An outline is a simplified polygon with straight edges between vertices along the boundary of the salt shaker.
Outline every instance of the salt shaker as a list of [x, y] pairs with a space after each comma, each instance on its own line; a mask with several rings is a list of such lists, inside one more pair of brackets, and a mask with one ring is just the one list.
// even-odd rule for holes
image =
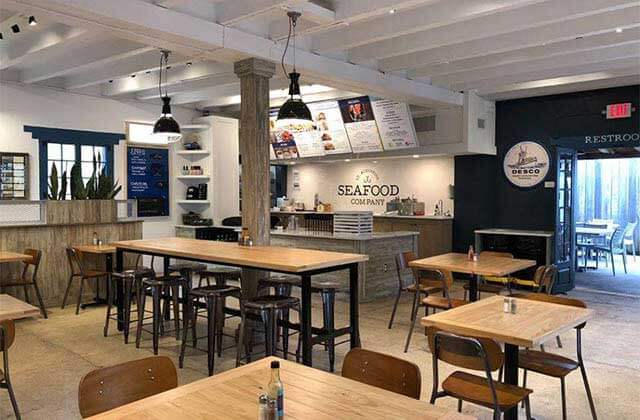
[[511, 308], [510, 302], [510, 298], [506, 297], [504, 298], [503, 307], [503, 311], [504, 313], [508, 313], [511, 311], [510, 306]]
[[512, 314], [516, 314], [517, 310], [517, 300], [512, 298], [510, 299], [511, 303], [510, 306], [510, 310]]
[[269, 397], [265, 394], [263, 394], [259, 396], [258, 401], [258, 420], [271, 420], [271, 418], [269, 414]]

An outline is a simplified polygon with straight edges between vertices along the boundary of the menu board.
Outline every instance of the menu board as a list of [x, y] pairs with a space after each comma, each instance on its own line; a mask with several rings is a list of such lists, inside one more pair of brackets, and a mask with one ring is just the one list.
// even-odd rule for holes
[[345, 129], [338, 101], [326, 101], [307, 104], [311, 112], [313, 120], [325, 153], [330, 154], [351, 153], [352, 149]]
[[378, 152], [383, 150], [381, 140], [374, 116], [370, 100], [368, 96], [348, 99], [338, 101], [345, 129], [351, 145], [352, 151], [355, 153]]
[[384, 149], [389, 150], [416, 147], [417, 145], [416, 137], [409, 107], [406, 103], [402, 103], [388, 99], [377, 99], [372, 102], [373, 113], [377, 124]]
[[138, 199], [138, 217], [169, 216], [169, 187], [168, 176], [169, 170], [168, 149], [137, 147], [127, 147], [127, 199]]
[[26, 199], [28, 194], [28, 154], [16, 153], [18, 154], [8, 153], [0, 153], [0, 200], [22, 199]]

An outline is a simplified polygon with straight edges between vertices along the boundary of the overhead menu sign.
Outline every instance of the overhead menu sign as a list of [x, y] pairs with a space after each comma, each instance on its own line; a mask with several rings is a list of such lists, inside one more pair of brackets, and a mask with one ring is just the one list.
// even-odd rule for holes
[[415, 147], [417, 146], [416, 136], [408, 104], [388, 99], [377, 99], [372, 102], [373, 112], [379, 131], [383, 146], [385, 150], [391, 150]]
[[327, 101], [307, 104], [310, 109], [319, 138], [323, 146], [324, 153], [329, 154], [350, 153], [352, 150], [347, 135], [338, 103], [338, 101]]
[[377, 152], [383, 150], [382, 144], [374, 116], [370, 100], [368, 96], [348, 99], [338, 101], [345, 129], [347, 133], [353, 153], [358, 153]]
[[277, 109], [270, 111], [271, 134], [270, 135], [272, 147], [276, 159], [289, 159], [301, 157], [308, 157], [323, 156], [325, 153], [323, 145], [315, 126], [311, 122], [307, 123], [297, 123], [285, 125], [277, 124], [276, 120], [277, 116]]

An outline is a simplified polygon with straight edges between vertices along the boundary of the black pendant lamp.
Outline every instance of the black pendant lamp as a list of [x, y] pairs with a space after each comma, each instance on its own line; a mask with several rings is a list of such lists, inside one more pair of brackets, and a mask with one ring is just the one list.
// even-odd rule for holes
[[[299, 81], [300, 75], [296, 70], [295, 63], [295, 31], [297, 19], [302, 15], [298, 12], [289, 11], [287, 14], [289, 18], [289, 32], [286, 43], [281, 62], [283, 71], [290, 81], [289, 90], [289, 99], [280, 107], [277, 118], [279, 125], [284, 125], [300, 123], [311, 122], [312, 118], [310, 110], [303, 101], [301, 97]], [[284, 63], [284, 61], [292, 34], [293, 32], [293, 71], [287, 75], [287, 72]]]
[[172, 117], [172, 113], [170, 103], [170, 98], [165, 91], [163, 95], [162, 88], [163, 71], [166, 79], [166, 74], [169, 54], [170, 52], [166, 50], [162, 50], [161, 55], [159, 75], [159, 90], [160, 96], [163, 102], [162, 113], [160, 118], [156, 122], [153, 129], [153, 138], [159, 142], [167, 144], [176, 142], [180, 140], [182, 136], [181, 135], [180, 127], [176, 120]]

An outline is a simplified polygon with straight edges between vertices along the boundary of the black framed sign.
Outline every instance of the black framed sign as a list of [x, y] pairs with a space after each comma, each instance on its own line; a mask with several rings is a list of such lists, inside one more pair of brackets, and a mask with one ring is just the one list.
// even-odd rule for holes
[[127, 149], [127, 198], [138, 200], [138, 217], [154, 217], [169, 216], [169, 182], [168, 178], [169, 168], [168, 149], [163, 148], [134, 147], [130, 145]]

